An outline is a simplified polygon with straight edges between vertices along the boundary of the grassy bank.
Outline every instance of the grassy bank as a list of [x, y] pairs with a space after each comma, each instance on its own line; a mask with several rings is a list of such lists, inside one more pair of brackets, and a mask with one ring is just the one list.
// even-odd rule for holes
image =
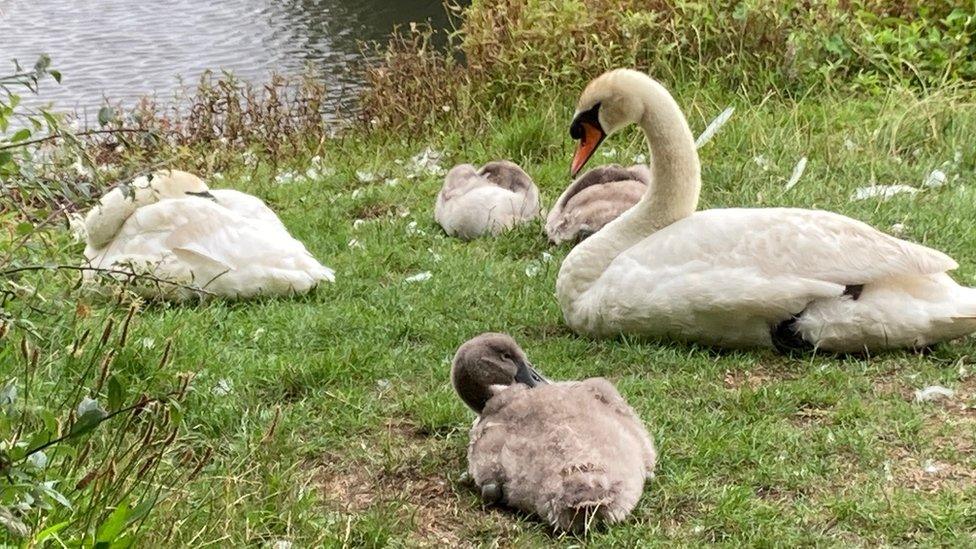
[[[575, 90], [566, 90], [566, 100], [520, 106], [511, 117], [485, 118], [483, 132], [448, 131], [422, 141], [394, 131], [331, 141], [317, 151], [321, 162], [311, 177], [276, 177], [286, 171], [305, 174], [311, 153], [283, 167], [230, 165], [211, 186], [237, 188], [261, 196], [317, 258], [337, 271], [337, 281], [303, 298], [176, 306], [141, 304], [110, 367], [127, 389], [126, 397], [166, 392], [185, 374], [194, 375], [180, 410], [179, 432], [161, 467], [179, 472], [183, 452], [211, 456], [191, 481], [169, 486], [139, 531], [141, 545], [271, 544], [284, 539], [301, 546], [487, 545], [530, 546], [554, 543], [548, 528], [530, 518], [482, 505], [477, 494], [459, 482], [472, 415], [448, 386], [448, 361], [460, 342], [485, 330], [513, 333], [545, 375], [561, 380], [603, 375], [613, 381], [646, 422], [661, 451], [659, 470], [628, 523], [592, 533], [585, 543], [599, 546], [704, 542], [851, 545], [972, 543], [976, 522], [974, 341], [942, 345], [927, 357], [902, 352], [864, 359], [817, 356], [793, 360], [764, 351], [723, 353], [691, 346], [619, 339], [598, 342], [568, 333], [553, 295], [555, 276], [568, 247], [549, 248], [539, 222], [497, 238], [465, 243], [445, 237], [431, 218], [441, 176], [428, 170], [414, 171], [410, 158], [428, 146], [446, 153], [441, 165], [509, 158], [521, 163], [539, 185], [548, 204], [565, 188], [571, 147], [567, 133]], [[920, 97], [904, 91], [870, 99], [833, 94], [761, 101], [708, 89], [681, 87], [675, 91], [696, 133], [729, 104], [737, 108], [730, 122], [703, 149], [703, 207], [788, 205], [836, 210], [945, 251], [961, 263], [956, 279], [976, 285], [976, 230], [972, 225], [975, 111], [971, 93], [942, 91]], [[98, 300], [71, 289], [75, 274], [33, 271], [16, 280], [27, 292], [9, 303], [21, 319], [0, 342], [0, 361], [22, 367], [18, 342], [23, 337], [39, 350], [38, 379], [76, 377], [95, 383], [99, 373], [79, 369], [71, 343], [88, 329], [98, 334], [108, 316], [122, 323], [132, 299]], [[82, 247], [63, 229], [47, 234], [45, 244], [17, 252], [36, 263], [71, 263], [80, 260]], [[596, 161], [630, 163], [644, 148], [635, 132], [608, 141]], [[872, 184], [904, 183], [924, 189], [916, 194], [852, 202], [856, 188]], [[939, 403], [914, 404], [913, 391], [934, 383], [956, 389], [956, 397]], [[91, 488], [76, 485], [96, 464], [82, 463], [61, 479], [70, 498], [82, 500]], [[61, 511], [35, 515], [38, 531], [72, 515]], [[808, 157], [807, 169], [791, 191], [784, 185], [801, 157]], [[938, 167], [949, 177], [941, 188], [921, 187], [926, 176]], [[171, 340], [171, 357], [161, 369], [160, 353]], [[560, 546], [584, 543], [580, 538], [559, 538]], [[110, 423], [99, 437], [119, 436]], [[427, 271], [429, 280], [406, 280]], [[111, 504], [93, 514], [109, 516]]]

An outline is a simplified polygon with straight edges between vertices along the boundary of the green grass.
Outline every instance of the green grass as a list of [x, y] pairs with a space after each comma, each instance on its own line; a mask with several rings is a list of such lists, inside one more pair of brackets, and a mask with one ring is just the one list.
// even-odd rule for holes
[[[427, 143], [393, 136], [348, 139], [328, 144], [322, 158], [336, 173], [316, 180], [277, 185], [266, 171], [227, 173], [228, 184], [264, 198], [315, 256], [337, 271], [337, 280], [302, 298], [183, 306], [146, 305], [134, 320], [129, 341], [143, 342], [115, 359], [114, 372], [154, 390], [166, 388], [177, 371], [196, 373], [184, 410], [183, 444], [214, 448], [214, 458], [201, 475], [160, 503], [143, 530], [144, 544], [241, 546], [287, 539], [299, 546], [538, 545], [647, 546], [717, 542], [732, 545], [971, 545], [976, 525], [974, 340], [944, 345], [928, 355], [893, 353], [867, 359], [815, 356], [791, 359], [767, 351], [722, 352], [691, 346], [629, 339], [593, 340], [568, 332], [554, 297], [554, 280], [568, 247], [549, 248], [538, 222], [493, 239], [464, 242], [445, 237], [431, 215], [441, 179], [427, 174], [411, 181], [398, 163], [429, 145], [449, 152], [444, 164], [513, 158], [535, 177], [547, 204], [566, 186], [571, 146], [566, 130], [572, 104], [568, 98], [511, 119], [490, 121], [494, 131], [481, 135], [445, 134]], [[923, 99], [893, 92], [888, 98], [808, 97], [796, 103], [773, 98], [757, 106], [715, 90], [687, 90], [676, 94], [697, 133], [729, 103], [737, 108], [731, 120], [703, 151], [703, 207], [792, 205], [836, 210], [885, 229], [904, 223], [907, 238], [944, 250], [959, 261], [958, 281], [976, 285], [976, 230], [973, 223], [976, 114], [971, 95], [945, 92]], [[547, 377], [568, 380], [602, 375], [613, 381], [646, 423], [660, 449], [660, 466], [629, 521], [582, 538], [556, 537], [535, 519], [484, 505], [460, 480], [472, 415], [448, 385], [449, 360], [463, 340], [488, 330], [510, 332]], [[58, 375], [65, 346], [97, 317], [124, 316], [125, 306], [80, 296], [94, 310], [91, 318], [30, 313], [52, 377]], [[963, 155], [945, 187], [885, 200], [849, 201], [853, 189], [872, 182], [917, 184], [958, 151]], [[644, 148], [637, 133], [629, 133], [608, 140], [595, 160], [627, 162]], [[60, 235], [53, 246], [28, 251], [34, 259], [67, 262], [81, 258], [81, 246]], [[912, 391], [935, 383], [958, 390], [950, 402], [914, 404]], [[69, 275], [41, 274], [22, 279], [43, 288], [68, 290]], [[791, 192], [782, 187], [801, 156], [810, 158], [805, 175]], [[399, 178], [397, 186], [356, 181], [357, 169]], [[171, 337], [175, 351], [169, 367], [157, 370], [158, 348]], [[0, 349], [9, 359], [23, 330], [16, 327]], [[411, 284], [403, 279], [426, 270], [432, 279]], [[929, 459], [940, 468], [935, 474], [922, 472]], [[770, 162], [766, 171], [753, 160], [760, 154]], [[374, 216], [354, 228], [354, 219]]]

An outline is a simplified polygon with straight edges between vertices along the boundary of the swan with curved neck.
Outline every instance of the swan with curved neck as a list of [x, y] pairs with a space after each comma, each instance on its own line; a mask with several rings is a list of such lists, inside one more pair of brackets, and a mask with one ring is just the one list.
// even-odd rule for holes
[[186, 172], [166, 169], [109, 191], [86, 216], [87, 245], [85, 252], [87, 263], [86, 278], [93, 282], [103, 282], [105, 273], [127, 279], [127, 272], [152, 275], [156, 281], [173, 282], [130, 286], [132, 290], [152, 298], [179, 300], [210, 294], [233, 298], [244, 298], [260, 295], [286, 295], [306, 292], [323, 280], [333, 281], [335, 274], [312, 257], [302, 243], [293, 238], [275, 214], [258, 198], [229, 188], [210, 191], [201, 178]]
[[689, 125], [671, 94], [657, 81], [635, 70], [617, 69], [597, 77], [583, 91], [569, 132], [579, 143], [571, 168], [571, 176], [579, 172], [606, 137], [633, 123], [642, 128], [650, 150], [652, 181], [639, 203], [572, 250], [563, 263], [557, 281], [557, 295], [567, 323], [577, 332], [598, 335], [629, 333], [730, 347], [773, 346], [782, 351], [817, 348], [842, 352], [924, 346], [976, 332], [976, 290], [959, 286], [945, 273], [958, 265], [943, 253], [886, 235], [859, 221], [826, 211], [785, 208], [696, 210], [701, 186], [700, 163]]
[[207, 185], [198, 177], [187, 172], [176, 170], [166, 170], [137, 178], [127, 185], [115, 188], [102, 197], [98, 205], [91, 210], [86, 217], [85, 224], [89, 246], [95, 250], [108, 244], [115, 236], [128, 218], [140, 208], [168, 198], [183, 198], [189, 195], [211, 198]]

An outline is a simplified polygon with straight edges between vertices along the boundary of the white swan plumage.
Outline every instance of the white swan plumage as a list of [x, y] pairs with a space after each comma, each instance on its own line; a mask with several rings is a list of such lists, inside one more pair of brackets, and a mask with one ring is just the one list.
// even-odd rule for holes
[[311, 256], [302, 243], [292, 238], [277, 216], [258, 198], [233, 189], [210, 190], [202, 180], [187, 172], [168, 170], [138, 178], [131, 183], [108, 192], [86, 216], [87, 247], [84, 254], [92, 271], [85, 271], [89, 281], [105, 270], [131, 270], [177, 284], [140, 284], [133, 287], [144, 295], [174, 300], [209, 294], [230, 298], [246, 298], [261, 295], [287, 295], [307, 292], [322, 281], [334, 281], [334, 273]]
[[774, 346], [782, 351], [808, 347], [844, 353], [926, 346], [976, 332], [976, 289], [960, 286], [945, 272], [957, 268], [956, 261], [938, 251], [887, 235], [862, 222], [828, 211], [788, 208], [696, 210], [701, 186], [699, 160], [688, 123], [670, 93], [660, 83], [637, 71], [618, 69], [598, 77], [583, 91], [570, 132], [580, 142], [571, 171], [578, 172], [605, 137], [634, 122], [643, 128], [651, 151], [652, 183], [639, 203], [572, 250], [562, 264], [557, 281], [557, 295], [567, 324], [578, 333], [602, 336], [627, 333], [728, 347]]

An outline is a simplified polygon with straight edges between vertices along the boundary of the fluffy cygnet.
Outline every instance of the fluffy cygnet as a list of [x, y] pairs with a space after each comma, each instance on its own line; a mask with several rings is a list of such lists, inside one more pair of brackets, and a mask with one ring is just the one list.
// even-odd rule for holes
[[516, 164], [503, 160], [490, 162], [479, 169], [470, 164], [462, 164], [454, 167], [448, 173], [435, 205], [435, 219], [449, 235], [467, 239], [473, 239], [487, 234], [494, 235], [539, 216], [539, 191], [531, 178]]
[[550, 241], [556, 244], [581, 240], [594, 233], [638, 202], [645, 192], [652, 176], [647, 166], [638, 164], [628, 168], [617, 165], [600, 166], [588, 171], [571, 184], [562, 194], [553, 206], [546, 220], [546, 231]]
[[451, 374], [452, 383], [462, 400], [480, 416], [471, 429], [468, 451], [468, 473], [488, 502], [500, 502], [540, 516], [559, 530], [581, 531], [598, 522], [612, 523], [624, 519], [633, 509], [642, 493], [645, 479], [653, 475], [656, 453], [652, 440], [640, 420], [611, 383], [602, 378], [592, 378], [579, 382], [550, 382], [534, 370], [520, 346], [508, 334], [486, 333], [471, 339], [460, 347], [454, 357]]

